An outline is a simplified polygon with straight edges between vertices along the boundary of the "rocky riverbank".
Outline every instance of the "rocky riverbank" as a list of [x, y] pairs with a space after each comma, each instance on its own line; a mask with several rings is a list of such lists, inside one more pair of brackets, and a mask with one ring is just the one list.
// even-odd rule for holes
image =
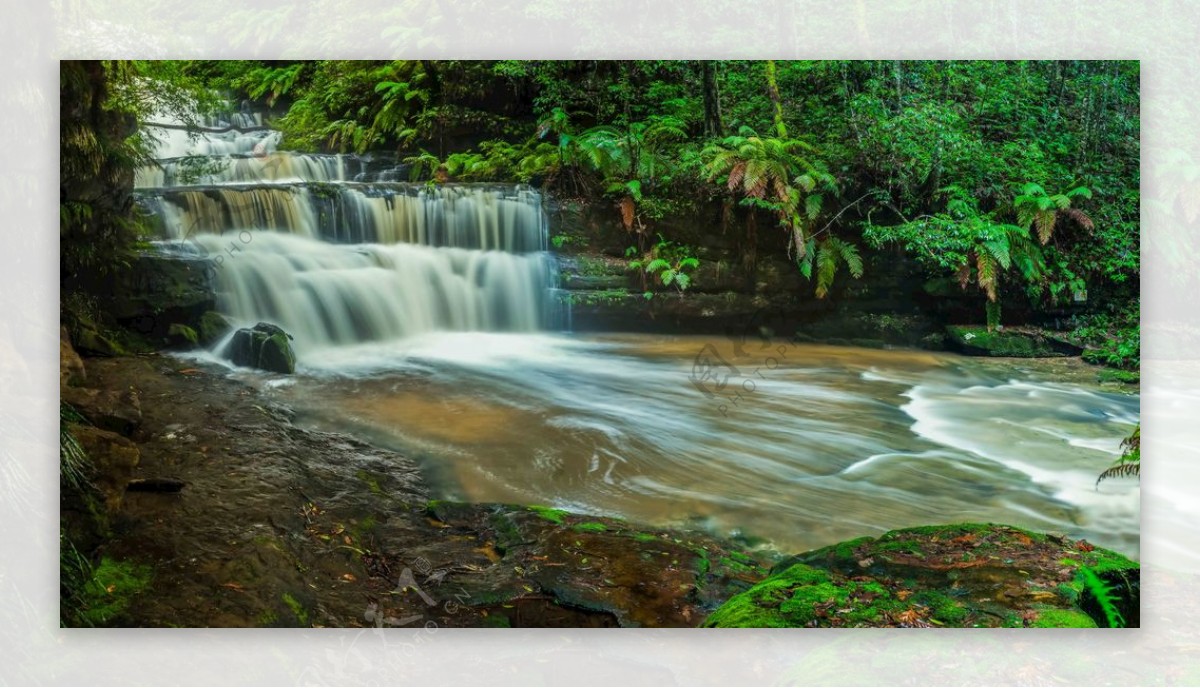
[[102, 518], [67, 499], [63, 509], [64, 530], [90, 560], [141, 576], [134, 582], [100, 586], [90, 604], [107, 606], [91, 619], [106, 625], [169, 626], [562, 626], [927, 625], [1084, 626], [1107, 623], [1080, 571], [1098, 572], [1121, 601], [1125, 623], [1136, 622], [1137, 564], [1086, 543], [998, 526], [960, 526], [962, 533], [938, 529], [852, 541], [788, 560], [701, 533], [648, 528], [613, 518], [582, 515], [541, 507], [432, 501], [413, 460], [346, 435], [313, 431], [294, 424], [292, 413], [217, 369], [158, 354], [80, 359], [63, 340], [63, 398], [87, 420], [70, 426], [95, 466], [94, 481], [102, 492]]

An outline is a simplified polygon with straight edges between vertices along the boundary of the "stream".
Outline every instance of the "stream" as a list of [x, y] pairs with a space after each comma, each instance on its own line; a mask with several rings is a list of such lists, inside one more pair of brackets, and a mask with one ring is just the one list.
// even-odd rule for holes
[[[523, 186], [406, 184], [402, 173], [356, 157], [277, 152], [278, 132], [234, 130], [192, 138], [166, 128], [159, 149], [160, 164], [138, 173], [139, 202], [158, 219], [162, 251], [219, 258], [215, 276], [219, 309], [239, 327], [270, 321], [294, 335], [298, 374], [284, 377], [230, 367], [231, 371], [298, 411], [311, 427], [352, 432], [418, 459], [439, 497], [473, 501], [541, 504], [657, 525], [696, 528], [793, 552], [904, 526], [965, 521], [995, 521], [1080, 537], [1135, 557], [1139, 554], [1139, 491], [1136, 479], [1095, 482], [1139, 420], [1139, 396], [1102, 388], [1079, 360], [978, 359], [923, 351], [863, 349], [715, 336], [571, 335], [539, 192]], [[210, 350], [189, 355], [224, 364], [227, 339]]]

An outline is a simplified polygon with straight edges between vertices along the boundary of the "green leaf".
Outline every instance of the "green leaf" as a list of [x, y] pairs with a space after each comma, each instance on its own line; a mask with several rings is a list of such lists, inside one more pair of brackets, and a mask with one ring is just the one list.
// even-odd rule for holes
[[649, 263], [645, 268], [646, 272], [651, 273], [658, 272], [662, 270], [670, 268], [670, 263], [664, 259], [660, 258], [656, 258]]

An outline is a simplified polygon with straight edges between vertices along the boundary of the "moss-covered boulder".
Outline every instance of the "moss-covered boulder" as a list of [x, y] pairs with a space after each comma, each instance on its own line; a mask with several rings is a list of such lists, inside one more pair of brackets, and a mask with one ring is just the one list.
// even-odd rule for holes
[[295, 355], [290, 343], [292, 337], [281, 328], [272, 324], [260, 322], [254, 328], [244, 328], [237, 331], [231, 341], [226, 353], [235, 365], [257, 368], [268, 371], [289, 374], [295, 372]]
[[232, 322], [225, 316], [215, 311], [207, 311], [200, 318], [197, 324], [197, 333], [199, 343], [204, 346], [208, 346], [217, 342], [233, 329]]
[[952, 325], [946, 327], [947, 343], [954, 349], [968, 355], [984, 356], [1033, 358], [1040, 357], [1057, 357], [1078, 354], [1078, 350], [1072, 351], [1066, 346], [1035, 331], [1026, 331], [1010, 329], [1000, 329], [990, 332], [984, 326], [962, 326]]
[[180, 347], [193, 347], [199, 344], [199, 337], [195, 329], [187, 325], [179, 323], [170, 324], [167, 335], [168, 343], [173, 346]]
[[1139, 565], [1124, 556], [1086, 543], [995, 524], [959, 524], [905, 529], [887, 533], [877, 538], [860, 538], [792, 557], [773, 567], [771, 576], [747, 591], [732, 598], [705, 620], [706, 627], [891, 626], [916, 627], [1058, 627], [1137, 626], [1139, 622]]

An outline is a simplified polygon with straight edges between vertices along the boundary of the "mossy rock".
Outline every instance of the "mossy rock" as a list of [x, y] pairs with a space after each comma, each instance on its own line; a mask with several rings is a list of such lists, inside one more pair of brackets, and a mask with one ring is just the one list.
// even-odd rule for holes
[[951, 347], [968, 355], [984, 356], [1033, 358], [1042, 357], [1061, 357], [1067, 355], [1052, 341], [1042, 336], [1031, 333], [1000, 329], [990, 332], [983, 326], [952, 326], [946, 326], [947, 339]]
[[[470, 557], [457, 556], [456, 561], [469, 565], [470, 573], [447, 575], [445, 585], [464, 591], [470, 605], [482, 614], [506, 614], [514, 624], [533, 624], [559, 617], [544, 608], [546, 604], [579, 616], [570, 620], [574, 624], [661, 627], [693, 627], [730, 596], [748, 589], [766, 574], [764, 558], [702, 534], [677, 531], [645, 532], [618, 519], [585, 515], [549, 507], [433, 501], [425, 506], [432, 523], [453, 541], [469, 543]], [[431, 551], [430, 560], [445, 556]]]
[[176, 346], [184, 346], [188, 345], [195, 346], [199, 344], [199, 336], [195, 330], [187, 325], [176, 323], [169, 326], [167, 335], [169, 344]]
[[1125, 627], [1139, 624], [1139, 564], [1122, 555], [1087, 543], [998, 524], [967, 523], [902, 529], [875, 538], [865, 537], [814, 550], [782, 561], [773, 568], [771, 576], [743, 594], [731, 599], [707, 620], [708, 626], [1015, 626], [1068, 627], [1109, 626], [1108, 616], [1084, 570], [1100, 578], [1112, 605], [1123, 618]]
[[1097, 375], [1098, 381], [1102, 383], [1115, 383], [1132, 385], [1136, 385], [1140, 383], [1140, 372], [1109, 368], [1104, 368]]
[[252, 367], [273, 372], [289, 374], [295, 371], [295, 355], [290, 343], [291, 336], [275, 325], [260, 322], [253, 328], [244, 328], [236, 332], [228, 348], [228, 354], [234, 365]]
[[199, 319], [197, 332], [200, 345], [208, 346], [217, 342], [232, 329], [232, 324], [228, 318], [215, 311], [206, 311]]

